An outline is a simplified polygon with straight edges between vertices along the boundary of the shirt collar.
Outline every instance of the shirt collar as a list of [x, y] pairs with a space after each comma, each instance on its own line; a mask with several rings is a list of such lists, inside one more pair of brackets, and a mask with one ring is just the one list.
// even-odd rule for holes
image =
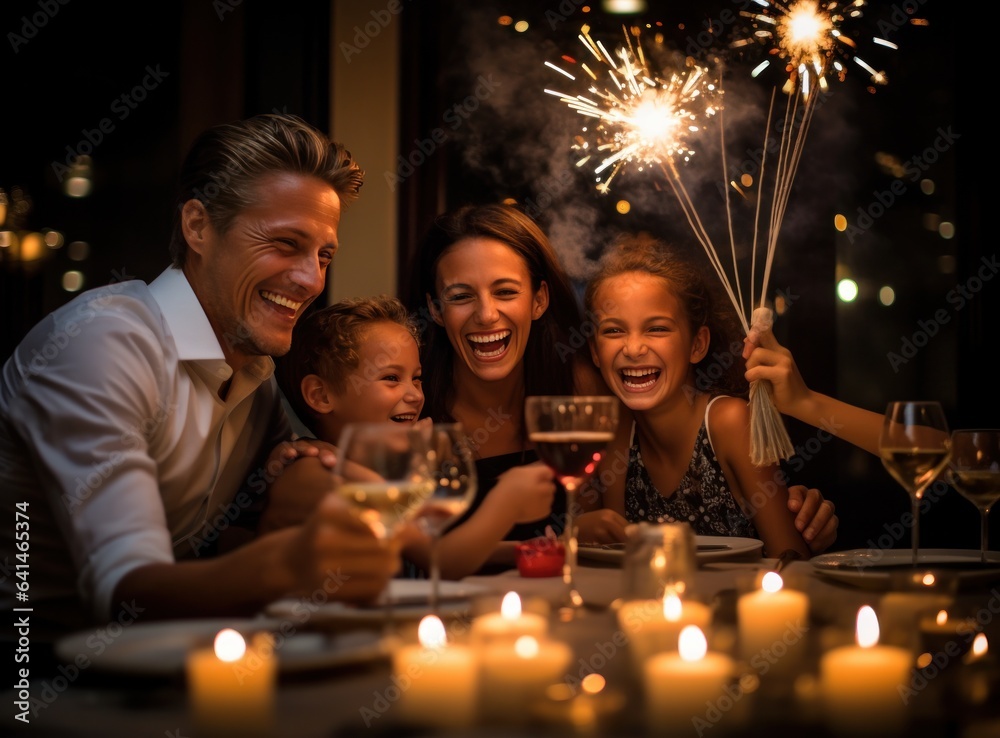
[[[162, 311], [163, 317], [173, 337], [180, 361], [200, 361], [220, 383], [230, 378], [233, 372], [226, 359], [220, 343], [198, 298], [182, 270], [168, 266], [149, 286], [150, 292]], [[259, 381], [267, 380], [274, 372], [274, 363], [270, 356], [259, 356], [246, 366], [246, 370]]]

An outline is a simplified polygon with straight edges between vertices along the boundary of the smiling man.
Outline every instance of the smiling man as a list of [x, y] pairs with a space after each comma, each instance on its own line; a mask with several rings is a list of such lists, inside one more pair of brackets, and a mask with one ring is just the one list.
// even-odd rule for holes
[[34, 637], [119, 619], [248, 614], [282, 595], [323, 591], [326, 599], [365, 600], [375, 598], [399, 565], [398, 551], [383, 546], [334, 499], [321, 506], [303, 525], [260, 537], [226, 555], [206, 558], [192, 540], [214, 540], [253, 499], [246, 489], [263, 489], [270, 477], [263, 459], [292, 434], [274, 382], [272, 357], [288, 352], [295, 322], [324, 289], [327, 269], [338, 247], [337, 234], [342, 208], [357, 198], [364, 175], [347, 150], [293, 115], [263, 115], [206, 130], [194, 143], [182, 167], [171, 249], [173, 264], [150, 284], [131, 280], [86, 292], [39, 322], [5, 364], [0, 382], [0, 507], [9, 523], [0, 530], [5, 552], [24, 552], [30, 576], [0, 580], [0, 601], [6, 607], [33, 607]]

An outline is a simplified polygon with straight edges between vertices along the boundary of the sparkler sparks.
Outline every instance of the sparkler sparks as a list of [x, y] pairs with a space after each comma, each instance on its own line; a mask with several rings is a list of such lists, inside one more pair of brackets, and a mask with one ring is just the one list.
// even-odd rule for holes
[[[828, 76], [834, 75], [841, 81], [846, 76], [847, 67], [841, 60], [851, 60], [867, 71], [872, 84], [886, 84], [888, 80], [884, 71], [878, 71], [857, 54], [857, 43], [848, 32], [848, 26], [862, 17], [866, 0], [795, 0], [787, 5], [771, 0], [753, 0], [762, 9], [741, 11], [741, 15], [750, 19], [751, 31], [749, 36], [734, 43], [732, 47], [737, 48], [757, 42], [770, 46], [769, 54], [785, 61], [785, 71], [789, 74], [782, 91], [789, 93], [797, 90], [807, 99], [815, 89], [826, 91], [829, 87]], [[767, 60], [756, 66], [752, 73], [755, 78], [771, 63]], [[886, 39], [873, 38], [874, 43], [895, 49], [896, 45]]]
[[[587, 86], [585, 93], [576, 95], [552, 89], [544, 90], [587, 119], [572, 148], [581, 154], [577, 167], [596, 160], [595, 172], [598, 191], [606, 193], [612, 180], [626, 164], [633, 163], [640, 171], [652, 164], [663, 166], [678, 159], [686, 161], [696, 153], [693, 142], [703, 123], [720, 109], [722, 92], [711, 68], [665, 50], [661, 36], [656, 36], [651, 47], [638, 26], [624, 30], [624, 43], [610, 53], [602, 42], [591, 37], [589, 26], [584, 26], [579, 38], [596, 69], [567, 55], [563, 57], [570, 71], [552, 63], [546, 65], [573, 81], [583, 81]], [[651, 56], [668, 60], [662, 67], [653, 68]]]

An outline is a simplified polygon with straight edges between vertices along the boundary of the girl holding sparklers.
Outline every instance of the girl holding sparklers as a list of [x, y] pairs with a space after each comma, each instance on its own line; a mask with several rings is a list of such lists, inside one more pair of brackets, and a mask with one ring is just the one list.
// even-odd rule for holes
[[775, 556], [790, 548], [806, 559], [812, 552], [788, 512], [788, 492], [779, 465], [755, 467], [750, 460], [748, 384], [731, 346], [741, 346], [739, 325], [729, 304], [717, 298], [709, 280], [695, 266], [647, 235], [625, 237], [608, 253], [586, 289], [586, 308], [598, 322], [591, 343], [592, 356], [606, 383], [635, 419], [605, 458], [613, 459], [627, 453], [628, 467], [622, 474], [606, 468], [599, 476], [604, 485], [604, 505], [631, 521], [688, 522], [697, 534], [761, 537], [767, 555]]

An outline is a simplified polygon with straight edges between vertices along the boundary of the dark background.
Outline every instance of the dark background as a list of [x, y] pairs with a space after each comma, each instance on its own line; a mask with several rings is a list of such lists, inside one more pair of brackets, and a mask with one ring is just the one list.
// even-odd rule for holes
[[[856, 25], [859, 55], [888, 74], [889, 83], [871, 92], [866, 72], [848, 60], [845, 80], [835, 81], [811, 125], [779, 241], [769, 288], [789, 298], [775, 329], [813, 388], [880, 413], [890, 399], [940, 399], [952, 427], [1000, 426], [993, 357], [999, 307], [996, 280], [975, 281], [979, 268], [997, 257], [984, 235], [988, 151], [981, 95], [958, 94], [989, 71], [973, 19], [936, 2], [924, 2], [906, 17], [901, 3], [870, 3]], [[78, 268], [90, 287], [125, 277], [150, 280], [166, 266], [174, 181], [182, 154], [196, 133], [211, 124], [276, 109], [298, 114], [327, 131], [330, 117], [330, 63], [339, 52], [329, 44], [330, 3], [89, 3], [13, 2], [0, 11], [5, 78], [0, 187], [12, 199], [18, 189], [31, 205], [24, 213], [8, 206], [7, 231], [58, 229], [69, 242], [87, 241], [89, 257], [73, 262], [65, 245], [38, 262], [0, 261], [0, 358], [6, 357], [34, 321], [72, 297], [59, 286], [64, 271]], [[463, 202], [511, 198], [524, 204], [550, 234], [568, 269], [581, 284], [604, 244], [618, 231], [646, 229], [698, 250], [675, 201], [653, 172], [623, 171], [606, 197], [598, 195], [568, 147], [580, 119], [541, 89], [567, 86], [541, 62], [582, 51], [577, 35], [584, 21], [612, 45], [621, 40], [621, 24], [661, 20], [664, 39], [703, 58], [725, 46], [736, 26], [718, 22], [746, 2], [654, 3], [640, 18], [584, 13], [580, 3], [408, 1], [398, 18], [402, 40], [400, 154], [406, 157], [437, 130], [447, 139], [399, 187], [401, 273], [416, 240], [434, 214]], [[793, 481], [819, 487], [834, 502], [843, 521], [838, 549], [875, 543], [909, 508], [909, 499], [874, 457], [837, 440], [822, 442], [815, 429], [787, 422], [801, 453], [788, 467]], [[741, 57], [727, 52], [725, 131], [730, 166], [746, 161], [767, 128], [763, 113], [778, 76], [750, 79], [756, 48]], [[948, 490], [923, 517], [921, 543], [927, 547], [977, 547], [979, 518], [972, 505]], [[724, 213], [717, 203], [717, 151], [709, 143], [683, 175], [696, 185], [698, 208], [717, 246], [725, 244]], [[52, 163], [63, 163], [106, 118], [114, 126], [93, 149], [93, 192], [75, 200], [64, 195]], [[120, 98], [142, 82], [149, 67], [167, 74], [124, 118]], [[843, 275], [857, 280], [862, 292], [854, 304], [837, 301], [833, 287]], [[878, 216], [858, 233], [840, 233], [832, 225], [838, 212], [857, 226], [860, 212]], [[734, 203], [740, 237], [747, 238], [749, 204]], [[927, 194], [911, 172], [930, 149], [923, 174], [935, 187]], [[495, 22], [504, 12], [531, 25], [524, 34]], [[890, 308], [877, 303], [876, 292], [891, 283], [898, 299]], [[948, 298], [961, 285], [975, 294], [960, 307]], [[885, 36], [900, 46], [896, 52], [872, 45], [872, 35]], [[904, 363], [889, 361], [909, 342], [919, 345]], [[938, 235], [938, 222], [955, 224], [954, 238]], [[446, 113], [464, 105], [460, 126]], [[632, 204], [627, 216], [614, 209], [623, 198]], [[908, 548], [909, 531], [892, 545]]]

